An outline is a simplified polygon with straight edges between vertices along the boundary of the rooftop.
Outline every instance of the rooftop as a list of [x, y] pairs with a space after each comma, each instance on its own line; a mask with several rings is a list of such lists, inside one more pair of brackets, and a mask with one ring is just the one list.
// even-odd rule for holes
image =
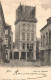
[[15, 23], [16, 23], [21, 20], [22, 22], [22, 20], [25, 21], [30, 21], [37, 22], [37, 19], [35, 18], [36, 12], [36, 7], [29, 6], [23, 5], [19, 5], [18, 9], [16, 11], [16, 19]]
[[51, 18], [50, 16], [47, 20], [47, 24], [40, 30], [40, 32], [46, 28], [50, 23], [51, 25]]

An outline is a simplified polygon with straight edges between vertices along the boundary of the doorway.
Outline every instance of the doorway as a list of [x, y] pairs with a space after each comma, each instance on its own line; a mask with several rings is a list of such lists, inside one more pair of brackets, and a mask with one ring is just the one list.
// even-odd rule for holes
[[21, 59], [26, 59], [26, 52], [21, 52]]
[[19, 52], [14, 52], [14, 59], [19, 59]]

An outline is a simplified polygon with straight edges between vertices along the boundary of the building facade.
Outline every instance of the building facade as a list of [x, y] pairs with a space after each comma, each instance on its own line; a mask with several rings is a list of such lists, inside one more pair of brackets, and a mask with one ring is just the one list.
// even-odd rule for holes
[[10, 34], [11, 40], [10, 38], [11, 44], [10, 42], [11, 46], [10, 45], [11, 48], [11, 53], [13, 50], [13, 32], [11, 30]]
[[13, 50], [13, 34], [11, 30], [11, 25], [9, 25], [6, 23], [5, 22], [4, 15], [1, 3], [0, 1], [0, 59], [4, 59], [2, 60], [8, 59], [9, 61], [11, 53]]
[[47, 20], [47, 24], [40, 30], [41, 32], [41, 52], [42, 58], [41, 58], [45, 63], [46, 65], [46, 63], [49, 64], [50, 63], [51, 65], [51, 18], [50, 16]]
[[15, 46], [18, 50], [20, 52], [15, 53], [17, 52], [14, 53], [14, 58], [17, 59], [27, 59], [36, 60], [36, 25], [37, 19], [35, 18], [36, 12], [36, 7], [27, 6], [23, 5], [20, 5], [16, 11], [16, 15], [15, 28]]
[[10, 59], [12, 59], [13, 49], [13, 33], [14, 32], [10, 31]]
[[36, 59], [40, 59], [40, 55], [41, 47], [41, 40], [42, 39], [38, 38], [36, 40]]
[[8, 25], [6, 22], [5, 31], [5, 48], [6, 46], [5, 50], [5, 54], [7, 59], [9, 60], [11, 57], [13, 49], [13, 34], [11, 30], [11, 25]]
[[5, 22], [4, 15], [1, 3], [0, 1], [0, 59], [3, 59], [4, 58], [5, 50]]

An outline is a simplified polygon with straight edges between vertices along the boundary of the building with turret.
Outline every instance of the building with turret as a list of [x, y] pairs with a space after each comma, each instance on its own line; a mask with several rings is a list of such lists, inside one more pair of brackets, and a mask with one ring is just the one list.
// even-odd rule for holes
[[27, 59], [25, 60], [29, 59], [32, 60], [36, 60], [36, 25], [37, 21], [36, 16], [36, 7], [34, 7], [23, 5], [20, 4], [17, 10], [16, 11], [16, 15], [15, 28], [15, 46], [18, 50], [18, 52], [15, 52], [14, 55], [14, 59]]

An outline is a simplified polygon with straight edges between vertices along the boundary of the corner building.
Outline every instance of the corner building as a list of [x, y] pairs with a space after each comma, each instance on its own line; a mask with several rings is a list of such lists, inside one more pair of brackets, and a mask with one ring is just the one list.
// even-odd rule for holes
[[50, 16], [47, 20], [47, 24], [40, 30], [41, 34], [41, 55], [42, 57], [41, 58], [44, 62], [44, 64], [51, 64], [51, 18]]
[[[16, 11], [16, 15], [15, 28], [15, 46], [18, 50], [17, 54], [15, 51], [14, 56], [14, 58], [19, 59], [29, 59], [30, 58], [32, 60], [36, 60], [36, 25], [37, 19], [35, 18], [36, 10], [35, 12], [36, 8], [36, 7], [27, 6], [23, 5], [20, 5]], [[30, 51], [31, 51], [31, 52], [30, 53]]]

